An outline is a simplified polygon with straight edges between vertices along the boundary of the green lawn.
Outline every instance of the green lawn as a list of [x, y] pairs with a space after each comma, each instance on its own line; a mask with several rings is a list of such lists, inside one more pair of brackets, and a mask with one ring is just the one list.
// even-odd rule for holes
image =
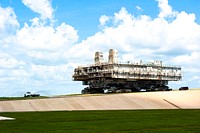
[[0, 116], [4, 116], [16, 118], [16, 120], [8, 121], [0, 121], [0, 132], [11, 133], [43, 132], [45, 133], [50, 132], [55, 133], [53, 132], [75, 133], [75, 132], [80, 133], [93, 133], [98, 132], [105, 133], [128, 132], [132, 133], [139, 132], [147, 132], [153, 133], [157, 132], [178, 133], [176, 132], [185, 133], [194, 133], [192, 132], [200, 133], [200, 110], [129, 110], [123, 111], [119, 111], [71, 111], [49, 112], [26, 112], [4, 113], [0, 113]]

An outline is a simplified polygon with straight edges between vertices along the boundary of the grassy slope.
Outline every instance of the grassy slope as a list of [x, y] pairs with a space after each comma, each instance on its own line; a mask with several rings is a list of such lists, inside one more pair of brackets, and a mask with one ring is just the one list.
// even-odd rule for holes
[[49, 98], [44, 96], [40, 96], [38, 97], [0, 97], [0, 101], [5, 101], [18, 100], [23, 100], [32, 99], [36, 99]]
[[0, 131], [8, 133], [37, 132], [68, 132], [72, 133], [74, 132], [81, 133], [86, 132], [84, 133], [101, 132], [105, 133], [107, 132], [111, 133], [122, 132], [153, 132], [151, 133], [158, 132], [200, 132], [200, 110], [128, 110], [126, 111], [78, 111], [44, 112], [27, 112], [5, 113], [0, 113], [0, 116], [4, 116], [16, 118], [16, 120], [12, 121], [0, 121]]

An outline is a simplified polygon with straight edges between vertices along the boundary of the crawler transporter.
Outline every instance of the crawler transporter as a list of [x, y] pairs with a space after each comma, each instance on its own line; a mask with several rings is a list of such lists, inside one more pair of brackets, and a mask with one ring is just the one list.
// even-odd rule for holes
[[149, 91], [167, 91], [171, 90], [168, 86], [168, 81], [178, 81], [182, 79], [181, 67], [177, 66], [167, 66], [162, 64], [162, 61], [156, 61], [148, 63], [144, 63], [141, 61], [138, 63], [127, 62], [125, 63], [118, 63], [118, 52], [114, 48], [109, 50], [108, 62], [104, 61], [102, 52], [95, 52], [94, 64], [79, 66], [74, 69], [73, 78], [74, 81], [82, 81], [82, 85], [87, 85], [87, 87], [82, 90], [82, 94], [95, 93], [115, 93], [126, 92]]

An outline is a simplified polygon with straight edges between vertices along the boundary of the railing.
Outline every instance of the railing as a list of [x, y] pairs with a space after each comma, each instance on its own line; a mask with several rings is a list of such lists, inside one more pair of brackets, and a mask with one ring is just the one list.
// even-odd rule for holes
[[[139, 65], [136, 67], [133, 66], [133, 64], [129, 67], [123, 64], [116, 64], [100, 63], [100, 65], [110, 65], [105, 67], [101, 67], [101, 69], [98, 69], [98, 65], [96, 63], [95, 65], [97, 66], [91, 65], [89, 65], [93, 67], [91, 69], [89, 66], [85, 67], [79, 67], [75, 70], [79, 71], [78, 73], [74, 74], [76, 77], [80, 76], [80, 77], [84, 75], [89, 76], [89, 78], [103, 77], [107, 75], [107, 76], [115, 78], [119, 78], [136, 79], [144, 79], [155, 80], [153, 79], [162, 80], [169, 80], [174, 81], [181, 80], [182, 76], [181, 72], [181, 68], [172, 66], [159, 66], [158, 68], [154, 68], [147, 64], [144, 68], [144, 64], [140, 65]], [[154, 66], [156, 66], [155, 64]]]

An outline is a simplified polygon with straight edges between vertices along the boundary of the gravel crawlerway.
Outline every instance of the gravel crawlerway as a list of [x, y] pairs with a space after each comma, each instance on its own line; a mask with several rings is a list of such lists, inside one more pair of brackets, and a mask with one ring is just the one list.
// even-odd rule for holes
[[150, 92], [130, 93], [110, 94], [88, 95], [68, 96], [39, 99], [20, 100], [8, 101], [0, 101], [0, 112], [8, 112], [31, 111], [45, 111], [74, 110], [126, 110], [149, 109], [200, 109], [200, 90], [188, 90], [186, 91], [176, 91], [154, 92]]

